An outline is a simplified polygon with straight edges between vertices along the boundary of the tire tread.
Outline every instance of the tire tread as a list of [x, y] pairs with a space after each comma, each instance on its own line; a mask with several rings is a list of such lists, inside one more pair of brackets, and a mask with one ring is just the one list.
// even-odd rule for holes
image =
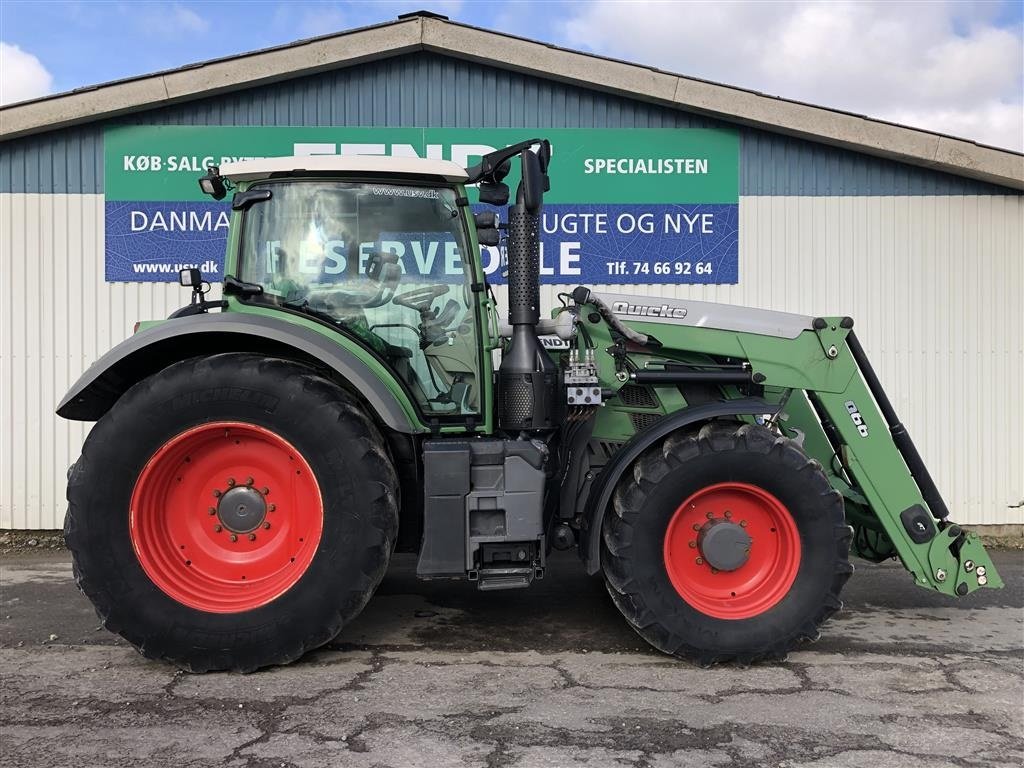
[[[355, 398], [338, 385], [318, 375], [310, 366], [292, 361], [244, 353], [227, 353], [184, 360], [134, 385], [93, 428], [69, 477], [64, 535], [73, 559], [73, 571], [78, 588], [91, 600], [103, 627], [124, 637], [147, 658], [169, 661], [191, 671], [227, 670], [249, 672], [264, 666], [286, 664], [331, 640], [365, 606], [386, 571], [397, 535], [399, 482], [383, 436]], [[366, 522], [375, 532], [361, 558], [362, 577], [342, 594], [327, 596], [335, 606], [327, 620], [296, 637], [292, 627], [280, 634], [283, 640], [256, 657], [246, 657], [211, 649], [212, 643], [204, 643], [200, 633], [178, 627], [174, 637], [161, 636], [138, 626], [119, 607], [110, 587], [122, 577], [99, 558], [90, 540], [90, 516], [86, 511], [92, 483], [89, 467], [106, 442], [125, 438], [133, 418], [143, 416], [146, 407], [174, 395], [175, 382], [213, 376], [235, 369], [239, 375], [277, 380], [287, 397], [313, 402], [337, 425], [347, 447], [360, 446], [345, 458], [358, 463], [380, 492], [368, 500], [370, 511]]]
[[[821, 626], [843, 606], [839, 594], [854, 568], [847, 560], [853, 531], [846, 523], [842, 496], [830, 484], [819, 463], [808, 457], [794, 441], [773, 434], [761, 426], [712, 420], [695, 430], [672, 434], [639, 458], [617, 487], [613, 497], [613, 515], [606, 515], [602, 532], [602, 566], [607, 590], [613, 601], [633, 628], [652, 645], [667, 653], [695, 661], [703, 666], [732, 661], [742, 666], [763, 660], [781, 660], [798, 645], [816, 640]], [[671, 471], [700, 456], [739, 450], [775, 456], [796, 472], [822, 497], [821, 513], [831, 519], [835, 552], [835, 568], [825, 596], [811, 618], [789, 632], [757, 647], [726, 652], [699, 646], [674, 633], [645, 605], [643, 590], [630, 558], [634, 527], [641, 524], [641, 510], [651, 490]]]

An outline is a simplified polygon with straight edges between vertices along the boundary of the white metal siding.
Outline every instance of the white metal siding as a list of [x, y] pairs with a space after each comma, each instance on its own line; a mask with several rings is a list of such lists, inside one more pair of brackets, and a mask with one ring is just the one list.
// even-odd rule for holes
[[[856, 319], [858, 333], [895, 405], [908, 426], [958, 522], [980, 524], [1022, 523], [1024, 484], [1024, 198], [1018, 196], [742, 197], [739, 286], [595, 286], [605, 290], [721, 301], [808, 314], [849, 314]], [[58, 419], [52, 411], [68, 387], [97, 358], [130, 333], [135, 320], [164, 317], [188, 298], [175, 284], [106, 284], [103, 279], [103, 196], [0, 193], [0, 528], [59, 528], [63, 521], [65, 469], [74, 461], [89, 425]], [[544, 286], [542, 304], [551, 307], [556, 292], [572, 286]]]
[[[811, 315], [849, 315], [885, 389], [914, 439], [956, 521], [971, 524], [1024, 523], [1024, 486], [1024, 198], [1017, 196], [770, 197], [748, 196], [740, 199], [740, 282], [736, 285], [591, 286], [602, 290], [716, 301]], [[554, 306], [556, 293], [567, 286], [542, 286], [542, 307]]]
[[104, 282], [103, 247], [104, 199], [102, 195], [0, 194], [0, 421], [0, 528], [47, 529], [63, 527], [66, 468], [75, 461], [90, 424], [59, 419], [53, 411], [71, 385], [91, 363], [131, 333], [135, 320], [164, 317], [187, 300], [187, 293], [175, 284], [109, 284]]

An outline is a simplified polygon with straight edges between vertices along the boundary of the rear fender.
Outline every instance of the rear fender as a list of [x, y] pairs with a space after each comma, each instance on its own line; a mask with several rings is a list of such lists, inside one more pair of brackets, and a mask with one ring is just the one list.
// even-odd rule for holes
[[622, 475], [643, 452], [673, 432], [710, 419], [729, 416], [775, 414], [779, 409], [779, 404], [771, 403], [759, 398], [741, 398], [726, 401], [704, 404], [682, 409], [660, 420], [648, 428], [637, 433], [625, 443], [595, 479], [584, 508], [584, 524], [580, 541], [580, 555], [589, 574], [596, 574], [600, 568], [600, 547], [603, 518], [610, 505], [613, 493]]
[[329, 368], [338, 379], [348, 383], [355, 394], [365, 401], [383, 424], [396, 431], [409, 434], [427, 431], [414, 419], [415, 408], [409, 399], [401, 397], [383, 383], [380, 375], [354, 352], [339, 342], [325, 335], [288, 321], [266, 316], [242, 313], [220, 313], [173, 318], [139, 332], [115, 347], [92, 365], [71, 388], [57, 408], [57, 415], [72, 420], [95, 421], [102, 417], [132, 385], [172, 364], [191, 357], [229, 352], [253, 352], [311, 363]]

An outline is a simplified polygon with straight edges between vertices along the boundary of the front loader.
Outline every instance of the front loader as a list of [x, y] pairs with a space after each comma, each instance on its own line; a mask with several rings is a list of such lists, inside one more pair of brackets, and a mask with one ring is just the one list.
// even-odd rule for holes
[[[918, 585], [955, 597], [1002, 583], [977, 537], [951, 522], [939, 492], [883, 390], [847, 317], [812, 317], [684, 300], [605, 294], [577, 286], [543, 319], [539, 307], [539, 234], [552, 150], [536, 138], [495, 152], [468, 170], [446, 161], [352, 156], [264, 159], [209, 168], [199, 186], [217, 200], [233, 195], [222, 300], [210, 301], [198, 270], [182, 271], [193, 300], [166, 320], [146, 323], [86, 371], [57, 409], [64, 418], [97, 421], [69, 475], [66, 534], [79, 584], [105, 624], [146, 654], [192, 670], [249, 669], [289, 662], [332, 639], [369, 601], [395, 551], [416, 553], [419, 578], [468, 580], [481, 590], [525, 588], [544, 575], [551, 550], [575, 550], [588, 573], [602, 574], [612, 600], [635, 630], [657, 649], [704, 664], [783, 657], [838, 610], [852, 555], [875, 562], [898, 557]], [[506, 249], [509, 315], [502, 321], [482, 271], [480, 246]], [[503, 220], [483, 206], [509, 206]], [[480, 204], [470, 205], [469, 185], [476, 185]], [[506, 180], [518, 169], [514, 198]]]

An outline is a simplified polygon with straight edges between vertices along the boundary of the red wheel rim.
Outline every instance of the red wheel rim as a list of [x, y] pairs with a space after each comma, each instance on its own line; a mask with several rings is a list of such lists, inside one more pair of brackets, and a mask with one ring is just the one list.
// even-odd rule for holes
[[295, 447], [275, 433], [255, 425], [233, 422], [214, 422], [193, 427], [167, 441], [148, 461], [136, 481], [130, 504], [130, 538], [140, 564], [156, 586], [179, 603], [210, 613], [231, 613], [252, 610], [270, 602], [291, 588], [308, 568], [319, 545], [323, 523], [323, 507], [319, 487], [309, 465]]
[[[770, 493], [756, 486], [744, 483], [727, 482], [708, 486], [691, 495], [678, 507], [668, 525], [664, 542], [664, 561], [670, 581], [682, 599], [701, 613], [721, 619], [744, 619], [756, 616], [772, 608], [788, 593], [797, 575], [801, 559], [801, 543], [796, 525], [786, 506]], [[739, 526], [751, 538], [747, 561], [734, 570], [716, 570], [708, 563], [701, 550], [701, 534], [708, 526], [724, 522]]]

